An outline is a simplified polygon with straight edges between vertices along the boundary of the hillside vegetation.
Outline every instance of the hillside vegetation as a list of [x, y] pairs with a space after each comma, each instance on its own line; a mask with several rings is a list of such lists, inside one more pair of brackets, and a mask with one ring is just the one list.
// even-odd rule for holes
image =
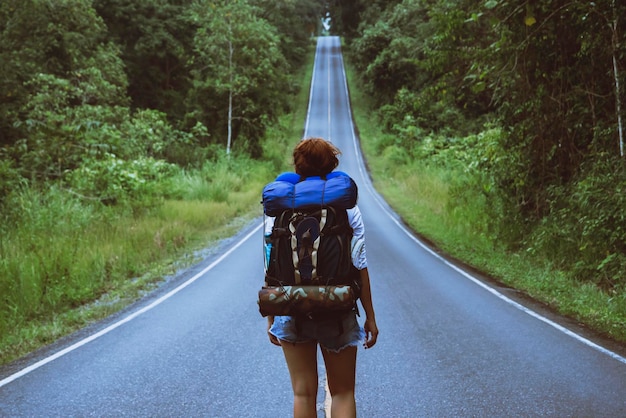
[[624, 341], [626, 337], [626, 169], [623, 130], [626, 53], [626, 5], [619, 2], [549, 1], [521, 2], [491, 1], [377, 1], [338, 3], [331, 13], [342, 17], [339, 30], [347, 36], [344, 50], [353, 69], [353, 101], [357, 116], [361, 137], [367, 148], [371, 164], [378, 187], [416, 229], [454, 255], [607, 334]]

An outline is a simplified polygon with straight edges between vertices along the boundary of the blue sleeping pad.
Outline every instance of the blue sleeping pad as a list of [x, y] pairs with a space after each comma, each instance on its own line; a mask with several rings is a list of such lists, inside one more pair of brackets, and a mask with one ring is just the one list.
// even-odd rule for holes
[[277, 216], [287, 209], [304, 209], [327, 206], [343, 209], [349, 209], [355, 206], [357, 202], [358, 192], [356, 182], [345, 173], [337, 171], [327, 174], [326, 179], [318, 177], [309, 177], [301, 181], [301, 177], [295, 173], [283, 173], [263, 188], [263, 199], [264, 213], [268, 216]]

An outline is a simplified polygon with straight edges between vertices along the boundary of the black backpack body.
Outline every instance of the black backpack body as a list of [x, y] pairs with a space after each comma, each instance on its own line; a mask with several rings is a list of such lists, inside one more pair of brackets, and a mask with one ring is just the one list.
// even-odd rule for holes
[[329, 285], [352, 285], [355, 272], [351, 258], [351, 243], [353, 232], [349, 222], [346, 209], [329, 206], [314, 207], [283, 210], [275, 219], [269, 241], [271, 246], [266, 273], [266, 281], [269, 286], [304, 285], [310, 284]]

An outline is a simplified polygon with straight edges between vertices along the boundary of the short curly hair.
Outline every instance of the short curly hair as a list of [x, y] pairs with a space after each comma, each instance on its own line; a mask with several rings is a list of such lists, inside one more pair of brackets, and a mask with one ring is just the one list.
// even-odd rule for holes
[[293, 160], [296, 173], [303, 177], [318, 176], [325, 176], [334, 170], [338, 166], [339, 161], [337, 156], [341, 154], [341, 151], [331, 143], [322, 138], [307, 138], [299, 142], [294, 149], [293, 154]]

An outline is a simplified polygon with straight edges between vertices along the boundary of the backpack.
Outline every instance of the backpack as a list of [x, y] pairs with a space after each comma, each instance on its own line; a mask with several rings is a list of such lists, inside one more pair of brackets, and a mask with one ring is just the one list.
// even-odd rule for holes
[[359, 271], [352, 265], [351, 244], [353, 232], [349, 222], [347, 210], [356, 205], [358, 192], [356, 184], [347, 174], [340, 172], [332, 172], [324, 178], [314, 177], [303, 179], [292, 173], [284, 173], [263, 189], [264, 214], [275, 218], [270, 234], [266, 234], [266, 262], [265, 281], [269, 287], [290, 288], [294, 286], [318, 285], [327, 287], [349, 285], [358, 298], [358, 287], [355, 280]]
[[270, 285], [295, 285], [314, 284], [331, 285], [350, 284], [347, 279], [352, 271], [351, 248], [352, 230], [349, 223], [346, 209], [338, 209], [331, 206], [325, 206], [316, 208], [298, 209], [286, 209], [275, 219], [273, 229], [269, 239], [271, 246], [266, 274], [266, 282]]

